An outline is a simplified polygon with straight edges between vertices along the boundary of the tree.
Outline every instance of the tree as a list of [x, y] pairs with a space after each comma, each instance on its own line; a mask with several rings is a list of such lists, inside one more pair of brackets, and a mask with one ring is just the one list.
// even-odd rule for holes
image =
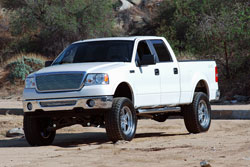
[[42, 52], [43, 54], [56, 56], [66, 45], [77, 40], [95, 37], [112, 36], [112, 16], [113, 18], [112, 9], [112, 5], [110, 0], [39, 0], [25, 0], [24, 6], [15, 10], [11, 17], [10, 29], [13, 36], [18, 37], [12, 48], [16, 48], [16, 51], [33, 52]]
[[207, 59], [207, 58], [216, 60], [218, 64], [222, 66], [220, 69], [224, 77], [228, 79], [232, 78], [235, 72], [240, 70], [241, 63], [250, 58], [249, 53], [250, 32], [249, 9], [249, 2], [244, 0], [223, 0], [219, 1], [215, 0], [204, 0], [200, 1], [192, 0], [188, 1], [184, 0], [179, 0], [173, 1], [169, 0], [165, 0], [160, 7], [158, 18], [158, 23], [157, 34], [160, 35], [165, 36], [175, 48], [179, 52], [191, 52], [199, 59]]
[[[191, 30], [196, 33], [189, 39], [195, 42], [195, 46], [193, 43], [193, 46], [199, 54], [205, 58], [207, 57], [215, 59], [219, 64], [223, 66], [224, 70], [220, 70], [226, 78], [229, 79], [234, 77], [235, 73], [239, 72], [239, 66], [241, 66], [244, 61], [250, 58], [249, 51], [250, 34], [249, 11], [248, 6], [246, 2], [236, 2], [232, 3], [225, 3], [217, 8], [212, 6], [215, 4], [211, 4], [210, 9], [207, 13], [202, 13], [201, 17], [199, 22], [194, 25]], [[212, 7], [216, 9], [211, 10]]]
[[23, 6], [24, 6], [25, 2], [24, 0], [0, 0], [0, 6], [1, 4], [3, 8], [10, 9], [11, 10], [19, 8]]

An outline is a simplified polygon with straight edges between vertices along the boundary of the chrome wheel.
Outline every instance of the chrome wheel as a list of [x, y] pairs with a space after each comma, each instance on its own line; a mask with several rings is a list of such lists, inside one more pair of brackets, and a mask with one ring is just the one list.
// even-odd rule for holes
[[207, 105], [205, 101], [203, 100], [202, 99], [199, 103], [198, 108], [198, 119], [201, 126], [204, 127], [208, 126], [208, 125], [210, 121], [210, 116], [209, 114]]
[[133, 121], [133, 118], [132, 113], [129, 107], [125, 106], [123, 106], [122, 110], [121, 108], [120, 119], [121, 129], [125, 135], [129, 135], [130, 133], [134, 131], [135, 125]]
[[123, 97], [118, 97], [113, 99], [113, 102], [111, 110], [107, 111], [105, 115], [105, 126], [107, 134], [108, 137], [111, 141], [116, 142], [119, 140], [123, 140], [130, 141], [134, 138], [136, 131], [137, 123], [137, 119], [136, 112], [134, 108], [133, 104], [130, 99]]
[[197, 133], [204, 132], [208, 131], [211, 123], [211, 107], [210, 105], [208, 96], [205, 93], [201, 92], [196, 92], [194, 95], [193, 101], [191, 104], [184, 106], [182, 106], [182, 111], [184, 118], [185, 125], [187, 129], [190, 133]]

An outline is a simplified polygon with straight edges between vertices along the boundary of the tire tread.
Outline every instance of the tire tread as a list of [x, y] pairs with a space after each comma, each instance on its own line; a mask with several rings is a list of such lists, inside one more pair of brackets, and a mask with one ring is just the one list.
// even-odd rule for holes
[[190, 105], [186, 105], [182, 107], [182, 110], [184, 118], [184, 122], [187, 130], [191, 133], [198, 133], [206, 131], [209, 129], [210, 123], [207, 129], [203, 129], [200, 125], [198, 118], [197, 105], [199, 105], [199, 102], [201, 98], [205, 98], [206, 102], [208, 102], [208, 106], [209, 112], [210, 114], [210, 105], [208, 101], [208, 98], [206, 94], [202, 92], [195, 92], [194, 95], [193, 101]]
[[[110, 141], [115, 142], [119, 140], [124, 140], [131, 141], [135, 134], [129, 137], [123, 135], [120, 125], [120, 110], [122, 106], [125, 103], [129, 103], [127, 104], [132, 105], [132, 103], [128, 98], [122, 97], [118, 97], [120, 98], [114, 98], [111, 110], [108, 111], [105, 115], [105, 126], [107, 135]], [[135, 120], [135, 128], [136, 130], [137, 121], [136, 117]], [[136, 115], [136, 114], [133, 108], [133, 114]]]
[[23, 122], [25, 137], [28, 143], [32, 146], [39, 146], [50, 145], [53, 141], [55, 137], [55, 133], [57, 132], [52, 132], [51, 136], [47, 139], [43, 139], [40, 134], [38, 123], [38, 118], [34, 117], [31, 115], [26, 115], [25, 113], [24, 117]]

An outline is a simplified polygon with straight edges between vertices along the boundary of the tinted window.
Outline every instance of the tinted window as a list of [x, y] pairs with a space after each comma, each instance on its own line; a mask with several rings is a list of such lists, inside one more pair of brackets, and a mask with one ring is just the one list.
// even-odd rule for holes
[[140, 41], [138, 45], [137, 52], [137, 53], [139, 57], [140, 60], [143, 56], [143, 55], [147, 55], [151, 54], [150, 50], [146, 42], [147, 41]]
[[93, 42], [86, 42], [73, 44], [71, 45], [61, 53], [61, 54], [56, 60], [54, 64], [74, 63], [91, 62], [131, 62], [133, 48], [134, 42], [132, 41], [97, 41]]
[[167, 48], [162, 40], [151, 40], [152, 43], [155, 49], [158, 56], [160, 62], [167, 62], [172, 61], [172, 59], [170, 54]]

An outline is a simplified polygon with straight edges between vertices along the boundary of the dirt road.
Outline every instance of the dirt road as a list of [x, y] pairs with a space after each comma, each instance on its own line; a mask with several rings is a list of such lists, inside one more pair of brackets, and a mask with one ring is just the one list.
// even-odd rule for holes
[[80, 126], [74, 126], [59, 130], [53, 145], [44, 147], [31, 147], [26, 143], [25, 139], [20, 138], [12, 139], [8, 139], [3, 136], [4, 131], [11, 126], [17, 127], [22, 125], [22, 116], [17, 116], [9, 115], [7, 116], [0, 116], [1, 127], [0, 138], [0, 167], [47, 167], [52, 166], [69, 167], [67, 166], [78, 167], [86, 166], [93, 167], [106, 167], [111, 166], [118, 167], [150, 167], [154, 166], [158, 167], [177, 167], [175, 166], [199, 167], [202, 160], [206, 160], [212, 166], [224, 166], [228, 167], [243, 166], [250, 166], [250, 120], [213, 120], [209, 132], [201, 134], [188, 134], [184, 125], [183, 120], [167, 120], [164, 124], [149, 120], [140, 120], [138, 124], [137, 134], [134, 140], [130, 142], [121, 142], [114, 144], [108, 141], [104, 129], [94, 128], [84, 128]]

